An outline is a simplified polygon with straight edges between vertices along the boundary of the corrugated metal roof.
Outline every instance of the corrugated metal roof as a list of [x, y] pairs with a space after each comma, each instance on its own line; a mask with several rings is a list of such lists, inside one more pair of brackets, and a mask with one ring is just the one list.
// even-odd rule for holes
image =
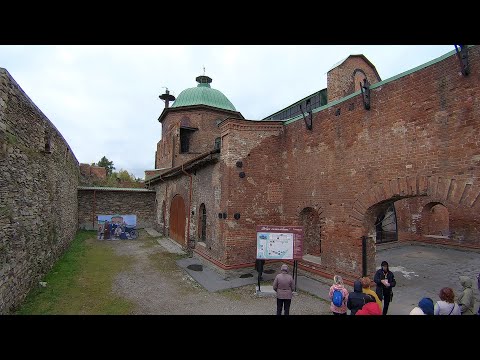
[[147, 189], [141, 188], [125, 188], [105, 187], [92, 187], [80, 186], [79, 185], [78, 190], [88, 190], [107, 191], [121, 191], [140, 192], [155, 192], [155, 191]]

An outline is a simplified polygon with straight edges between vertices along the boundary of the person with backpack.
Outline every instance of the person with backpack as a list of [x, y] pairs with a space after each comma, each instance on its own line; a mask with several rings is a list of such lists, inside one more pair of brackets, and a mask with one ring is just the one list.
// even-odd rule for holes
[[331, 301], [330, 308], [334, 315], [347, 315], [347, 308], [346, 304], [348, 299], [348, 291], [344, 286], [342, 277], [336, 274], [333, 279], [333, 284], [329, 290], [329, 297]]

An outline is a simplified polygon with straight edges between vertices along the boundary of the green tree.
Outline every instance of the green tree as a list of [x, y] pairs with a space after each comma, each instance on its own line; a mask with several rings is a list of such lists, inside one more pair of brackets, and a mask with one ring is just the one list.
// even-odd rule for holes
[[118, 177], [121, 181], [134, 182], [135, 182], [135, 178], [134, 174], [130, 174], [127, 170], [120, 169], [118, 173], [117, 174], [117, 179]]
[[113, 161], [109, 161], [104, 155], [99, 162], [98, 161], [97, 166], [103, 167], [107, 168], [106, 169], [107, 176], [110, 176], [115, 168], [113, 165]]

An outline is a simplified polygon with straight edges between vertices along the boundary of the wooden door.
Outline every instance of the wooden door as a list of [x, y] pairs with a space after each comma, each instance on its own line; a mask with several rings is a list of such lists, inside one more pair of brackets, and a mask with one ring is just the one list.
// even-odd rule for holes
[[170, 213], [170, 218], [169, 222], [170, 226], [170, 238], [174, 240], [179, 243], [182, 247], [186, 247], [185, 236], [186, 215], [185, 212], [185, 204], [183, 198], [177, 194], [173, 199], [171, 204]]

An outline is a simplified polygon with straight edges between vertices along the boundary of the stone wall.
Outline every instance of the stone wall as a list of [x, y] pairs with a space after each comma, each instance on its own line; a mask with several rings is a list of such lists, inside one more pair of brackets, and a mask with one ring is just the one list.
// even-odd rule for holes
[[154, 227], [156, 216], [155, 192], [145, 189], [131, 189], [93, 188], [84, 188], [80, 187], [78, 190], [78, 227], [82, 229], [93, 230], [98, 230], [97, 215], [113, 215], [117, 214], [122, 215], [136, 215], [137, 221], [137, 228]]
[[12, 313], [24, 299], [30, 290], [36, 286], [64, 252], [74, 238], [77, 228], [77, 198], [76, 193], [79, 175], [79, 164], [66, 141], [50, 121], [29, 98], [6, 70], [0, 67], [0, 314]]

